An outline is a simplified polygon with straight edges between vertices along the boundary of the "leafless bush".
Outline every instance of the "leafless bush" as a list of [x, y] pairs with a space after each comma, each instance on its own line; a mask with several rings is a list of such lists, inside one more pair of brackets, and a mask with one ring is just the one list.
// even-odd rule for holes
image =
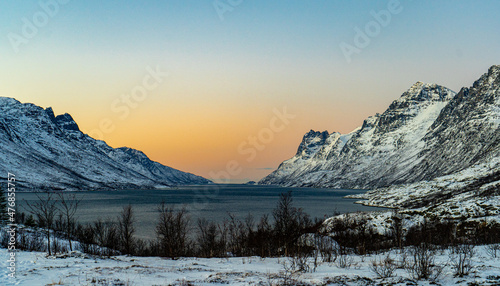
[[223, 228], [211, 221], [204, 219], [199, 219], [197, 224], [198, 230], [197, 242], [199, 247], [199, 255], [203, 257], [221, 257], [226, 256], [225, 250], [226, 248], [225, 242]]
[[444, 267], [435, 265], [436, 247], [428, 243], [422, 243], [413, 247], [409, 250], [410, 258], [407, 264], [407, 270], [412, 277], [417, 280], [425, 279], [434, 281], [438, 279], [441, 274]]
[[408, 264], [408, 252], [405, 248], [401, 249], [400, 259], [397, 264], [397, 268], [400, 269], [406, 269]]
[[350, 252], [348, 248], [344, 246], [339, 246], [338, 250], [337, 261], [337, 266], [340, 268], [345, 268], [347, 269], [351, 267], [353, 262], [353, 258], [351, 257]]
[[391, 236], [393, 241], [393, 245], [394, 245], [400, 249], [404, 248], [403, 247], [404, 238], [405, 234], [406, 222], [403, 216], [398, 210], [394, 210], [391, 218], [390, 233], [390, 238]]
[[486, 250], [487, 254], [492, 258], [495, 258], [499, 257], [500, 253], [500, 244], [490, 244], [486, 246]]
[[55, 255], [58, 253], [63, 253], [68, 252], [68, 249], [58, 238], [54, 237], [53, 241], [52, 239], [52, 243], [51, 247], [54, 255]]
[[[100, 255], [108, 256], [114, 255], [118, 253], [117, 249], [119, 248], [120, 244], [119, 228], [115, 222], [110, 220], [106, 221], [101, 221], [103, 220], [99, 219], [92, 224], [93, 235], [93, 243], [94, 243], [102, 247], [100, 250]], [[135, 254], [135, 242], [134, 244], [134, 248], [131, 253]]]
[[458, 244], [460, 245], [453, 246], [450, 253], [450, 257], [455, 276], [461, 277], [466, 276], [469, 274], [473, 267], [472, 264], [472, 259], [475, 253], [474, 245], [468, 244]]
[[301, 235], [305, 233], [307, 229], [313, 227], [313, 223], [309, 216], [301, 209], [293, 206], [293, 201], [292, 192], [290, 191], [287, 193], [282, 193], [276, 207], [273, 211], [274, 225], [274, 231], [276, 247], [286, 256], [294, 255], [299, 250], [298, 248], [297, 241]]
[[392, 277], [394, 274], [395, 269], [396, 270], [397, 266], [395, 262], [390, 256], [390, 254], [387, 254], [384, 259], [379, 262], [377, 262], [377, 260], [372, 261], [372, 264], [370, 268], [373, 273], [379, 278], [385, 278]]
[[128, 254], [132, 254], [134, 251], [134, 240], [135, 228], [134, 226], [135, 222], [135, 218], [132, 206], [130, 204], [124, 207], [118, 219], [118, 226], [120, 242], [120, 249], [123, 253]]
[[35, 231], [33, 232], [27, 231], [24, 229], [18, 229], [17, 234], [17, 245], [16, 247], [21, 250], [34, 251], [45, 251], [46, 249], [45, 241], [44, 241], [43, 237], [40, 232]]
[[151, 256], [156, 254], [151, 251], [151, 241], [146, 240], [142, 239], [136, 239], [136, 241], [135, 246], [136, 244], [135, 254], [133, 255], [142, 256]]
[[186, 207], [176, 211], [173, 207], [167, 207], [165, 203], [161, 203], [158, 208], [159, 216], [159, 221], [156, 227], [156, 230], [158, 245], [160, 251], [160, 255], [174, 259], [188, 254], [190, 250], [190, 241], [188, 237], [189, 215], [188, 217]]
[[321, 256], [323, 262], [331, 263], [336, 261], [338, 253], [338, 244], [334, 239], [329, 236], [321, 236], [319, 235], [315, 237], [315, 241], [316, 247], [318, 251]]
[[301, 273], [296, 271], [296, 264], [289, 260], [286, 259], [279, 263], [282, 265], [282, 269], [279, 273], [278, 278], [281, 281], [276, 285], [282, 285], [286, 286], [290, 285], [297, 285], [297, 279], [300, 274]]
[[93, 226], [90, 224], [84, 225], [78, 224], [76, 228], [76, 233], [78, 240], [80, 243], [80, 250], [85, 253], [93, 255], [101, 255], [100, 248], [95, 243], [95, 235]]
[[73, 193], [69, 194], [61, 192], [57, 194], [59, 200], [59, 204], [58, 208], [61, 218], [62, 223], [62, 227], [65, 233], [66, 233], [66, 237], [69, 243], [69, 247], [72, 252], [73, 250], [72, 241], [72, 237], [74, 233], [75, 227], [75, 215], [81, 200]]
[[392, 239], [386, 234], [383, 235], [377, 232], [370, 222], [370, 217], [363, 213], [355, 213], [351, 214], [344, 214], [329, 221], [329, 231], [332, 233], [333, 239], [341, 245], [355, 250], [357, 254], [363, 255], [373, 251], [378, 251], [381, 249], [387, 249], [392, 247]]
[[248, 240], [248, 229], [243, 222], [235, 217], [235, 215], [228, 213], [229, 218], [224, 223], [227, 227], [227, 249], [232, 255], [239, 256], [243, 256], [248, 255], [248, 246], [247, 248]]
[[257, 243], [256, 252], [262, 257], [271, 256], [275, 250], [274, 251], [273, 243], [274, 239], [273, 235], [273, 231], [271, 223], [269, 222], [269, 218], [267, 214], [262, 216], [257, 226], [257, 230], [254, 236], [254, 239]]
[[37, 218], [39, 226], [44, 228], [46, 237], [48, 242], [47, 245], [47, 249], [48, 255], [51, 255], [51, 230], [53, 226], [55, 218], [58, 212], [57, 207], [57, 202], [54, 198], [54, 193], [50, 192], [44, 192], [45, 196], [38, 193], [36, 194], [38, 201], [31, 203], [26, 203], [29, 212], [33, 214]]
[[[29, 215], [25, 217], [27, 218], [24, 221], [24, 225], [28, 227], [33, 227], [37, 226], [36, 220], [34, 218], [32, 214]], [[25, 214], [23, 213], [22, 213], [23, 215]]]
[[291, 266], [294, 271], [303, 273], [312, 271], [316, 268], [315, 267], [311, 267], [309, 259], [309, 256], [304, 253], [300, 252], [297, 253], [297, 254], [290, 258]]

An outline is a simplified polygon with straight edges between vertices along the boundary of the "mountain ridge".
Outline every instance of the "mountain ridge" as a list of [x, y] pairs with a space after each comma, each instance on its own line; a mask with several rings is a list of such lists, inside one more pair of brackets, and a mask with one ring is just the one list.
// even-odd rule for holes
[[177, 170], [153, 161], [141, 151], [126, 147], [112, 148], [103, 141], [94, 139], [80, 131], [79, 127], [70, 114], [66, 113], [55, 116], [53, 109], [49, 107], [45, 109], [30, 103], [22, 103], [13, 98], [5, 97], [0, 97], [0, 168], [2, 173], [14, 173], [18, 182], [18, 189], [30, 191], [55, 189], [64, 190], [117, 189], [134, 189], [161, 188], [181, 184], [206, 184], [211, 182], [205, 178]]
[[[493, 66], [469, 88], [462, 88], [457, 94], [444, 86], [419, 82], [414, 84], [397, 99], [393, 101], [383, 113], [371, 116], [364, 120], [362, 126], [347, 134], [331, 133], [321, 146], [316, 145], [307, 157], [298, 152], [290, 159], [286, 160], [274, 171], [259, 182], [261, 184], [274, 184], [288, 186], [346, 188], [373, 189], [392, 185], [428, 181], [438, 177], [453, 174], [481, 162], [484, 158], [498, 154], [499, 146], [498, 126], [500, 122], [500, 91], [500, 66]], [[306, 140], [313, 140], [305, 137], [318, 133], [311, 131], [304, 136], [301, 147]], [[460, 149], [466, 160], [454, 153], [454, 149]], [[480, 135], [480, 139], [476, 140], [472, 133]], [[339, 142], [339, 137], [345, 140]]]

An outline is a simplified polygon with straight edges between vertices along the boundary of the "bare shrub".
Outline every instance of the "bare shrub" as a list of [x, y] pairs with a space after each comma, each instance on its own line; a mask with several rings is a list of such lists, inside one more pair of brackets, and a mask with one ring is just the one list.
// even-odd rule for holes
[[[36, 220], [34, 218], [32, 214], [28, 215], [30, 216], [27, 216], [24, 222], [24, 225], [28, 227], [33, 227], [37, 226]], [[22, 214], [24, 214], [23, 212]]]
[[158, 245], [160, 251], [160, 255], [174, 259], [188, 254], [190, 250], [190, 241], [188, 237], [189, 217], [186, 208], [184, 207], [177, 211], [172, 207], [168, 207], [162, 202], [158, 207], [159, 217], [159, 221], [156, 227], [156, 230]]
[[293, 269], [297, 272], [305, 273], [306, 272], [314, 271], [315, 267], [311, 267], [309, 259], [309, 256], [304, 253], [298, 252], [297, 254], [290, 258], [291, 264], [292, 269]]
[[198, 230], [197, 242], [199, 246], [199, 255], [203, 257], [221, 257], [225, 256], [225, 242], [223, 230], [220, 226], [211, 221], [204, 219], [199, 219], [197, 224]]
[[338, 249], [339, 245], [338, 244], [332, 237], [324, 235], [317, 235], [313, 238], [316, 240], [314, 241], [317, 251], [321, 257], [323, 263], [324, 262], [331, 263], [336, 261], [338, 253]]
[[44, 228], [44, 230], [47, 240], [47, 249], [48, 255], [52, 255], [51, 248], [51, 229], [53, 226], [55, 218], [57, 214], [57, 202], [54, 198], [54, 193], [50, 192], [44, 192], [45, 196], [38, 193], [36, 194], [38, 201], [31, 203], [26, 203], [29, 211], [31, 213], [37, 218], [39, 226]]
[[272, 256], [275, 250], [273, 243], [274, 239], [272, 225], [270, 224], [268, 215], [261, 216], [261, 218], [257, 226], [257, 231], [253, 235], [251, 245], [254, 246], [256, 254], [260, 255], [262, 257], [266, 257]]
[[423, 221], [415, 225], [408, 229], [405, 241], [407, 245], [412, 245], [416, 246], [422, 243], [426, 243], [428, 244], [432, 242], [433, 245], [437, 245], [446, 246], [455, 244], [456, 235], [456, 223], [452, 221], [440, 221], [435, 218], [430, 219], [425, 217]]
[[486, 246], [486, 252], [491, 258], [495, 258], [499, 257], [500, 253], [500, 244], [490, 244]]
[[134, 225], [135, 221], [135, 218], [132, 206], [130, 204], [124, 207], [118, 219], [118, 226], [120, 242], [121, 246], [120, 249], [123, 253], [128, 254], [132, 254], [134, 251], [134, 239], [135, 229]]
[[24, 229], [19, 228], [17, 232], [17, 245], [16, 247], [21, 250], [32, 251], [45, 251], [46, 249], [45, 243], [43, 237], [40, 232], [34, 231], [35, 232], [27, 231]]
[[337, 262], [337, 266], [340, 268], [345, 268], [347, 269], [351, 267], [353, 262], [353, 258], [351, 257], [349, 249], [347, 247], [343, 246], [340, 245], [338, 249]]
[[[116, 222], [110, 220], [106, 221], [101, 221], [103, 220], [99, 219], [92, 224], [93, 235], [93, 243], [94, 243], [102, 247], [100, 250], [100, 255], [108, 256], [114, 255], [118, 253], [117, 249], [119, 248], [120, 242], [119, 229]], [[135, 255], [135, 249], [134, 252]]]
[[297, 239], [309, 228], [313, 228], [313, 223], [308, 215], [301, 209], [293, 207], [293, 201], [292, 192], [290, 191], [286, 193], [282, 193], [276, 207], [273, 211], [275, 241], [277, 248], [286, 256], [294, 255], [298, 251]]
[[276, 285], [282, 285], [286, 286], [290, 285], [295, 285], [299, 284], [297, 280], [300, 274], [301, 273], [296, 271], [296, 264], [289, 260], [286, 259], [279, 263], [282, 265], [282, 270], [281, 270], [278, 275], [278, 279], [281, 281]]
[[224, 222], [227, 227], [227, 246], [228, 250], [232, 255], [237, 256], [243, 256], [248, 255], [247, 250], [248, 237], [247, 230], [243, 222], [239, 220], [232, 214], [228, 212], [229, 219]]
[[378, 233], [370, 222], [369, 218], [365, 213], [357, 213], [345, 214], [334, 218], [329, 221], [329, 231], [332, 233], [333, 239], [341, 245], [355, 250], [357, 254], [364, 255], [371, 251], [379, 251], [380, 249], [391, 248], [392, 239], [387, 236]]
[[59, 200], [59, 204], [58, 209], [60, 213], [62, 223], [62, 227], [66, 235], [67, 241], [68, 239], [70, 251], [73, 251], [72, 240], [72, 236], [74, 235], [75, 225], [75, 215], [81, 200], [73, 193], [69, 194], [61, 192], [57, 194]]
[[63, 253], [68, 252], [68, 249], [58, 238], [54, 237], [53, 241], [52, 239], [52, 243], [51, 247], [54, 255], [55, 255], [58, 253]]
[[468, 244], [458, 244], [460, 245], [453, 246], [450, 253], [450, 258], [453, 268], [455, 272], [455, 276], [461, 277], [466, 276], [470, 273], [473, 267], [472, 264], [472, 259], [475, 253], [474, 245]]
[[[7, 191], [6, 193], [1, 185], [0, 187], [0, 224], [1, 226], [5, 225], [9, 222], [8, 207], [8, 198]], [[9, 188], [11, 183], [10, 184], [10, 181], [8, 186]], [[9, 182], [11, 179], [12, 178], [9, 178]]]
[[0, 247], [3, 248], [8, 248], [9, 244], [10, 235], [8, 234], [6, 229], [2, 228], [0, 228], [0, 237], [1, 235], [0, 242]]
[[384, 259], [378, 262], [377, 261], [377, 260], [372, 261], [372, 265], [370, 267], [371, 271], [379, 278], [385, 278], [392, 277], [394, 274], [395, 269], [396, 270], [397, 266], [395, 262], [390, 256], [390, 254], [387, 254]]
[[406, 222], [403, 216], [398, 210], [394, 210], [391, 217], [390, 232], [390, 237], [391, 235], [393, 241], [393, 245], [394, 245], [400, 249], [404, 248], [403, 247], [404, 238], [405, 234]]
[[428, 243], [423, 242], [420, 244], [412, 247], [409, 251], [410, 257], [407, 263], [406, 268], [409, 273], [414, 279], [419, 280], [424, 279], [433, 281], [438, 279], [441, 274], [444, 267], [435, 265], [436, 247]]
[[151, 250], [150, 244], [151, 243], [146, 240], [142, 239], [136, 239], [136, 244], [135, 255], [140, 256], [150, 256], [155, 255]]
[[78, 224], [76, 228], [76, 233], [78, 240], [80, 243], [80, 250], [85, 253], [93, 255], [101, 255], [100, 249], [95, 243], [95, 235], [93, 226], [90, 224], [84, 225]]

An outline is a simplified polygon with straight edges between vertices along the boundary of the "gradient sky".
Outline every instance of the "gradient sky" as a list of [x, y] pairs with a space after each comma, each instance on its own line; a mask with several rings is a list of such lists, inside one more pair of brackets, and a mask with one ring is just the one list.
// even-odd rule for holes
[[[293, 156], [304, 133], [311, 130], [348, 132], [360, 125], [366, 117], [385, 110], [391, 102], [417, 81], [438, 83], [457, 91], [463, 86], [469, 86], [493, 64], [500, 64], [500, 1], [401, 1], [402, 12], [392, 15], [390, 20], [348, 63], [340, 47], [342, 42], [353, 45], [357, 27], [363, 30], [374, 18], [370, 11], [388, 10], [389, 1], [295, 1], [243, 0], [220, 16], [213, 0], [183, 1], [64, 1], [48, 15], [40, 4], [56, 0], [27, 1], [3, 0], [0, 4], [0, 95], [53, 108], [56, 114], [70, 113], [84, 132], [103, 139], [114, 147], [126, 146], [142, 150], [152, 159], [175, 168], [211, 178], [211, 174], [226, 170], [229, 161], [242, 167], [229, 177], [234, 183], [260, 179], [278, 166], [280, 162]], [[248, 138], [268, 131], [275, 108], [281, 110], [285, 107], [294, 116], [282, 131], [274, 133], [256, 152], [255, 159], [238, 151], [240, 145], [249, 150]], [[112, 106], [124, 108], [120, 96], [140, 90], [149, 69], [158, 69], [169, 75], [156, 87], [151, 89], [134, 108], [129, 107], [129, 113], [115, 112]], [[38, 24], [36, 33], [27, 29], [25, 21]], [[220, 5], [230, 5], [240, 1], [219, 0]], [[112, 124], [112, 128], [103, 128], [99, 124]]]

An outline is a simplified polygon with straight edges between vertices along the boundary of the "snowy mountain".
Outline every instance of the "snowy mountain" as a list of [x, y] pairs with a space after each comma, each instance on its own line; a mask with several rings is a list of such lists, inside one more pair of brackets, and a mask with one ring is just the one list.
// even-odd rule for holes
[[[458, 94], [444, 87], [434, 84], [416, 83], [398, 99], [393, 102], [385, 112], [366, 119], [361, 127], [348, 134], [309, 131], [304, 137], [296, 155], [283, 163], [273, 172], [258, 183], [263, 184], [276, 184], [290, 186], [304, 186], [346, 188], [363, 188], [367, 189], [432, 180], [439, 177], [451, 175], [472, 168], [488, 165], [500, 155], [500, 66], [493, 66], [469, 88], [462, 88]], [[483, 173], [490, 170], [486, 168]]]
[[103, 141], [96, 140], [81, 132], [77, 124], [69, 114], [55, 116], [51, 108], [44, 109], [28, 102], [24, 104], [12, 98], [0, 97], [0, 172], [6, 176], [8, 172], [15, 174], [19, 189], [27, 190], [54, 189], [68, 190], [87, 189], [113, 189], [136, 188], [141, 189], [163, 187], [180, 184], [202, 184], [211, 183], [207, 179], [171, 168], [150, 160], [143, 152], [128, 148], [112, 148]]

